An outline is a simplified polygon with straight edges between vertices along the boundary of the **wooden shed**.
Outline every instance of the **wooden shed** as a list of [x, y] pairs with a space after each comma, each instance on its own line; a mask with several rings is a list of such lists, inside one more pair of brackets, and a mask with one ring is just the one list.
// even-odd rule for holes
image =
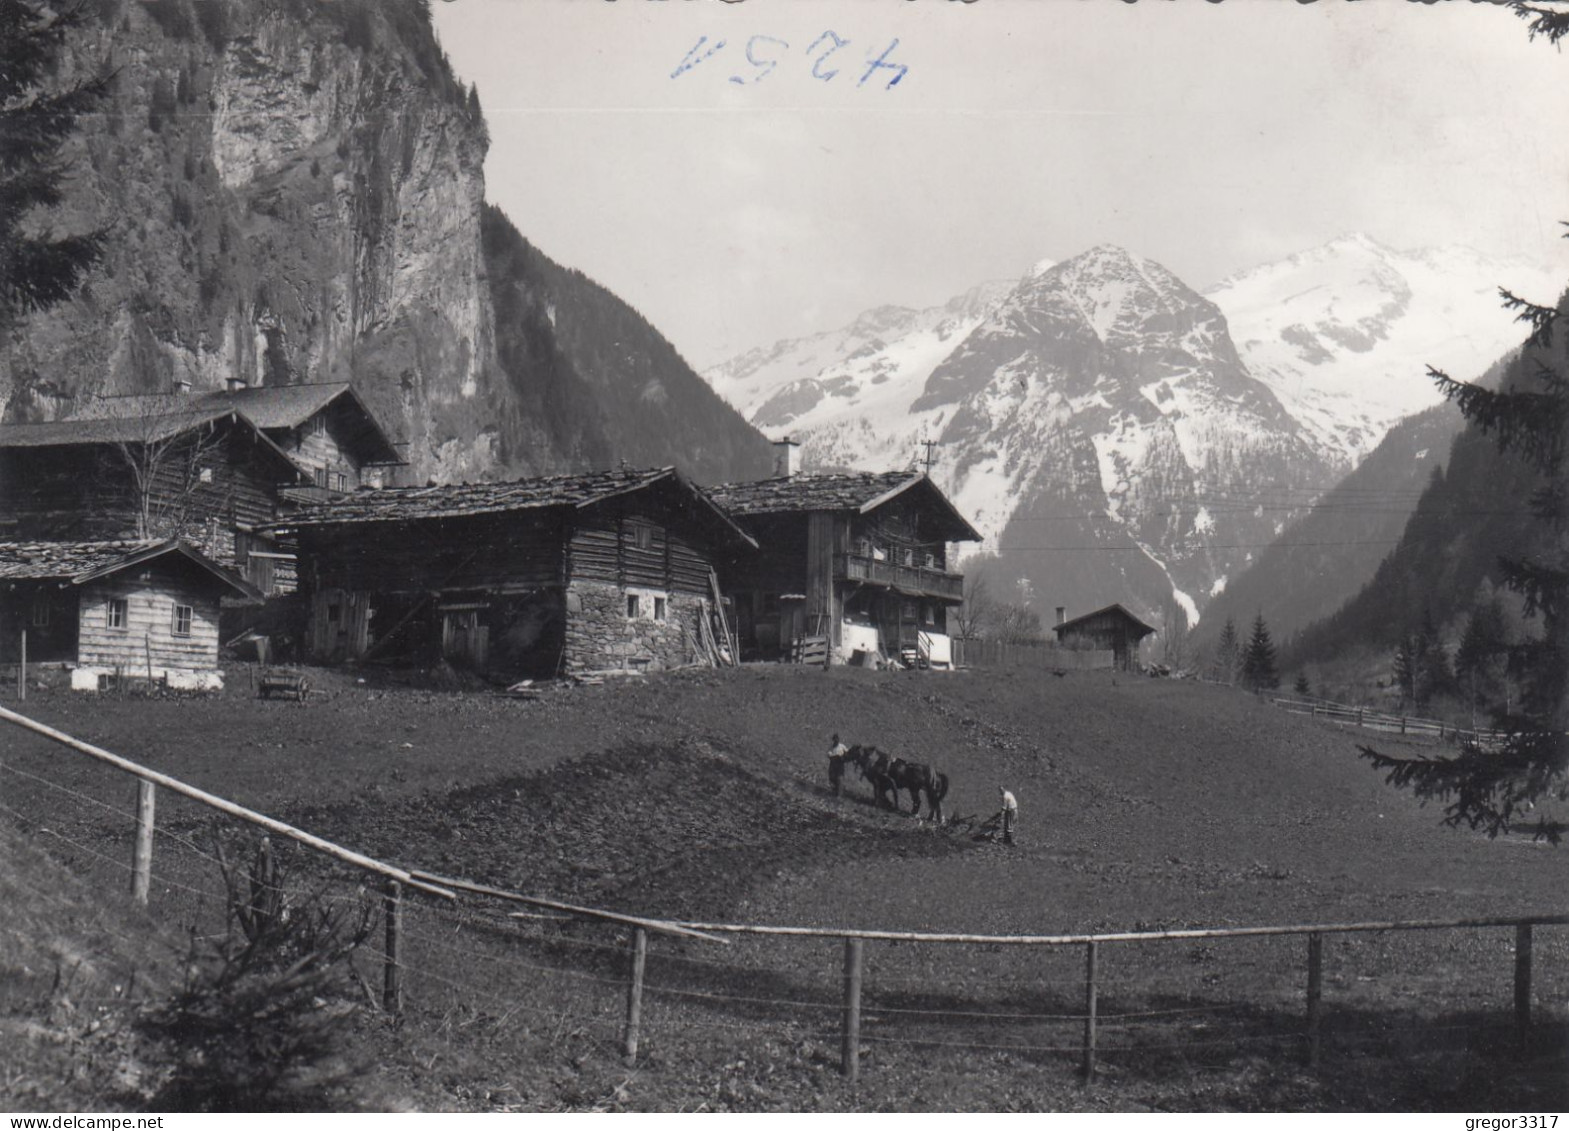
[[713, 497], [755, 536], [762, 550], [727, 561], [723, 574], [734, 601], [742, 654], [767, 659], [792, 657], [801, 641], [826, 638], [831, 659], [844, 662], [861, 653], [940, 655], [947, 653], [947, 611], [963, 602], [963, 575], [948, 569], [949, 543], [980, 540], [980, 536], [925, 473], [905, 471], [888, 473], [788, 474], [765, 480], [724, 485], [712, 490]]
[[1140, 620], [1119, 604], [1113, 604], [1088, 614], [1058, 623], [1053, 628], [1061, 645], [1085, 647], [1113, 651], [1114, 665], [1119, 670], [1133, 670], [1140, 643], [1145, 637], [1154, 633], [1156, 629]]
[[0, 663], [15, 664], [21, 660], [25, 633], [26, 658], [30, 665], [56, 665], [70, 669], [72, 688], [93, 691], [114, 678], [143, 679], [185, 689], [215, 689], [223, 685], [218, 663], [220, 602], [224, 597], [260, 602], [261, 592], [187, 543], [171, 540], [160, 542], [0, 542]]
[[302, 587], [309, 599], [308, 651], [318, 660], [400, 660], [423, 665], [440, 661], [496, 675], [545, 677], [582, 670], [670, 668], [703, 659], [701, 622], [713, 612], [715, 559], [757, 547], [755, 542], [703, 493], [670, 467], [533, 478], [500, 483], [370, 489], [307, 507], [284, 526], [299, 548]]

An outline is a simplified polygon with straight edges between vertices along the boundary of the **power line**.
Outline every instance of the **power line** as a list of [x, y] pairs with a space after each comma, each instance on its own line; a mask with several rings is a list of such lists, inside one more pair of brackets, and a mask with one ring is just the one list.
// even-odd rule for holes
[[[1284, 548], [1316, 548], [1336, 546], [1392, 546], [1400, 544], [1401, 539], [1381, 539], [1377, 540], [1330, 540], [1288, 543], [1276, 541], [1257, 543], [1200, 543], [1194, 550], [1218, 550]], [[997, 552], [1119, 552], [1131, 551], [1150, 552], [1149, 548], [1136, 544], [1120, 544], [1063, 546], [1006, 544], [995, 547]]]

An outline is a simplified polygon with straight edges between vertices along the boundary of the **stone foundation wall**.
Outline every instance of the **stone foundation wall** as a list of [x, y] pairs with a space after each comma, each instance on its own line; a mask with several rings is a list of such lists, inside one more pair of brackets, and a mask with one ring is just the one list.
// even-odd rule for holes
[[[693, 663], [703, 604], [702, 599], [686, 594], [578, 580], [573, 580], [566, 590], [565, 672], [613, 669], [636, 670], [660, 670]], [[638, 594], [642, 608], [638, 618], [627, 616], [627, 595]], [[664, 620], [653, 619], [654, 596], [666, 599]]]

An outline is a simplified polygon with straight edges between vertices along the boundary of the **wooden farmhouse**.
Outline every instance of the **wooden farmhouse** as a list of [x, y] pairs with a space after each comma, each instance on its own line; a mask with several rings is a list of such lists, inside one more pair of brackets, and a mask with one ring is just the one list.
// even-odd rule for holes
[[1154, 627], [1144, 623], [1119, 604], [1114, 604], [1070, 620], [1062, 620], [1053, 627], [1060, 645], [1112, 651], [1114, 658], [1114, 667], [1121, 670], [1132, 670], [1136, 662], [1141, 641], [1156, 631]]
[[299, 548], [301, 585], [309, 600], [308, 651], [320, 661], [400, 659], [423, 665], [439, 660], [498, 676], [548, 677], [573, 671], [666, 669], [702, 659], [704, 625], [715, 598], [714, 561], [757, 546], [728, 515], [672, 468], [530, 478], [512, 482], [366, 490], [303, 508], [285, 527]]
[[248, 388], [235, 381], [227, 391], [95, 398], [64, 420], [0, 425], [0, 537], [36, 539], [115, 539], [178, 536], [201, 545], [212, 558], [238, 568], [267, 594], [289, 589], [292, 583], [292, 553], [257, 532], [297, 504], [353, 490], [400, 460], [397, 450], [347, 383]]
[[68, 669], [73, 689], [94, 691], [117, 679], [146, 680], [184, 689], [216, 689], [223, 684], [218, 665], [220, 600], [261, 601], [257, 588], [186, 543], [173, 540], [158, 542], [0, 542], [0, 663], [15, 665], [25, 656], [29, 669]]
[[872, 655], [915, 657], [937, 664], [949, 663], [948, 611], [963, 601], [963, 575], [949, 570], [948, 543], [979, 540], [980, 536], [925, 473], [904, 471], [876, 474], [788, 474], [765, 480], [724, 485], [711, 491], [715, 501], [735, 516], [763, 548], [759, 553], [738, 556], [725, 564], [723, 575], [731, 598], [742, 656], [764, 659], [802, 657], [806, 642], [826, 639], [830, 662], [852, 662]]
[[382, 469], [404, 463], [396, 447], [348, 382], [252, 386], [231, 378], [226, 389], [213, 391], [101, 397], [90, 400], [70, 415], [72, 422], [92, 419], [155, 420], [183, 412], [233, 412], [242, 415], [308, 473], [311, 485], [319, 492], [343, 493], [381, 482]]

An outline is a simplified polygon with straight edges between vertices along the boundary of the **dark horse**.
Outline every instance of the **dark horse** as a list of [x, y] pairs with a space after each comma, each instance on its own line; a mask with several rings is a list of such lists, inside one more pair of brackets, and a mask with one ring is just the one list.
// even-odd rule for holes
[[888, 768], [888, 773], [896, 788], [908, 791], [911, 795], [912, 813], [919, 814], [922, 793], [925, 793], [929, 808], [929, 816], [940, 825], [944, 822], [941, 803], [948, 790], [949, 781], [946, 775], [924, 764], [895, 759]]
[[846, 760], [858, 766], [862, 779], [871, 782], [874, 798], [874, 804], [878, 807], [886, 806], [898, 810], [897, 786], [890, 776], [890, 759], [886, 753], [878, 750], [875, 746], [856, 744], [849, 749]]
[[941, 802], [948, 790], [948, 777], [923, 764], [908, 762], [901, 758], [894, 758], [872, 746], [857, 745], [850, 748], [846, 759], [859, 767], [863, 779], [871, 782], [875, 805], [888, 807], [900, 813], [899, 793], [906, 790], [911, 794], [912, 813], [920, 814], [921, 794], [925, 793], [932, 818], [940, 824], [942, 820]]

